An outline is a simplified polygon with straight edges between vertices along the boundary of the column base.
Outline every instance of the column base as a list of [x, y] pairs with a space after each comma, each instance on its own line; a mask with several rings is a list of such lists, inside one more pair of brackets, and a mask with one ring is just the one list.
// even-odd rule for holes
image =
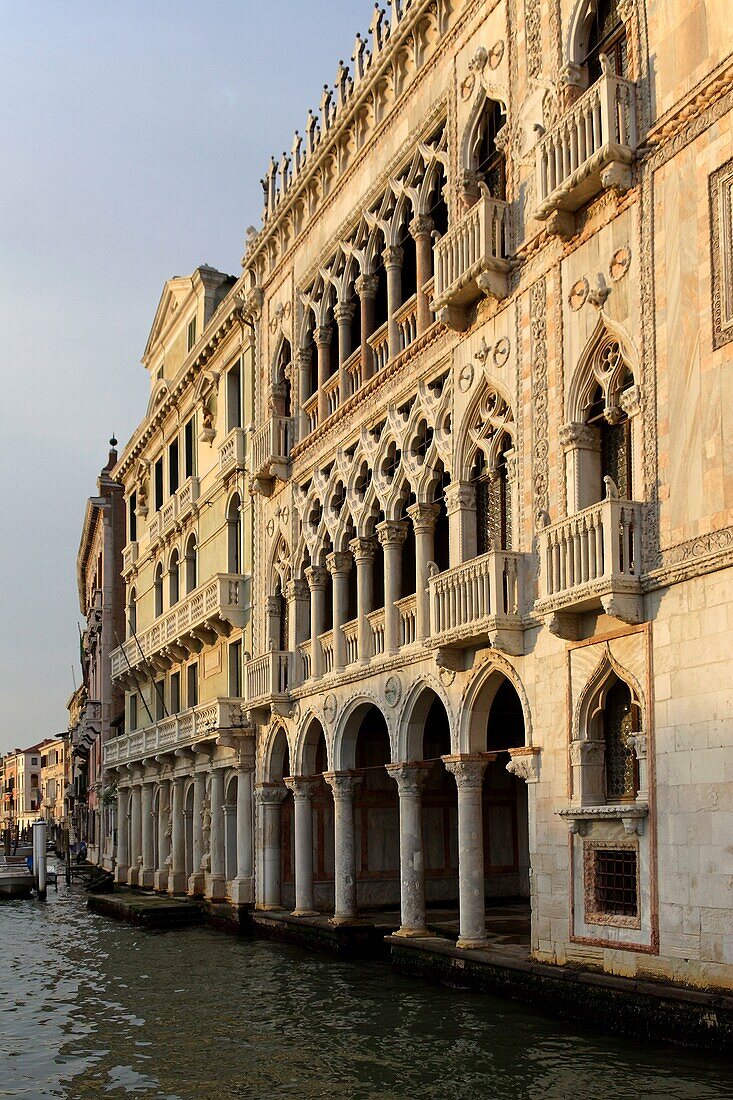
[[187, 877], [185, 871], [171, 871], [169, 875], [167, 893], [172, 894], [185, 894], [187, 890]]
[[205, 880], [204, 872], [198, 872], [191, 875], [188, 880], [188, 892], [189, 896], [200, 896], [204, 894]]
[[114, 882], [117, 884], [127, 884], [128, 876], [128, 866], [118, 864], [115, 869], [114, 874]]
[[255, 906], [255, 909], [259, 912], [281, 912], [285, 911], [285, 907], [281, 904], [260, 903]]
[[148, 889], [153, 887], [154, 883], [154, 872], [152, 868], [141, 868], [138, 874], [138, 885], [139, 887]]
[[459, 937], [456, 946], [458, 949], [469, 950], [486, 950], [489, 946], [489, 941], [485, 938], [477, 938], [475, 939]]
[[217, 876], [206, 874], [204, 897], [208, 900], [215, 901], [226, 899], [226, 881], [224, 876]]
[[137, 867], [135, 868], [129, 868], [127, 875], [127, 885], [132, 886], [138, 886], [138, 878], [139, 872]]
[[362, 925], [366, 923], [363, 919], [356, 915], [352, 916], [343, 916], [335, 915], [328, 919], [328, 923], [335, 926]]
[[158, 892], [166, 892], [168, 887], [169, 873], [168, 869], [163, 870], [156, 870], [153, 877], [153, 881], [154, 889]]
[[407, 938], [434, 937], [434, 933], [432, 933], [425, 927], [420, 928], [408, 927], [400, 927], [393, 935], [397, 937]]
[[254, 898], [253, 883], [252, 877], [246, 878], [236, 878], [230, 882], [230, 886], [229, 897], [233, 904], [242, 905], [251, 904]]
[[297, 908], [291, 912], [291, 916], [296, 917], [300, 917], [317, 916], [319, 915], [317, 911], [313, 909], [301, 908]]

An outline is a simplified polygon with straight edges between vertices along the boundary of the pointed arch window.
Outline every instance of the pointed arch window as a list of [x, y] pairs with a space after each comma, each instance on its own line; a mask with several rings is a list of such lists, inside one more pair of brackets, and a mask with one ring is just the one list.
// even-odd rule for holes
[[622, 680], [617, 679], [607, 692], [603, 713], [603, 732], [605, 748], [606, 797], [609, 802], [632, 801], [636, 798], [639, 786], [638, 763], [631, 736], [636, 732], [636, 709], [630, 689]]
[[508, 474], [507, 452], [513, 448], [510, 437], [505, 433], [499, 443], [497, 461], [493, 467], [489, 466], [482, 450], [478, 453], [473, 473], [476, 489], [477, 554], [481, 555], [490, 551], [512, 550], [512, 506], [511, 487]]
[[163, 564], [159, 562], [156, 568], [154, 578], [154, 604], [155, 616], [158, 617], [163, 614]]
[[487, 185], [492, 198], [506, 200], [506, 163], [504, 154], [497, 142], [497, 136], [506, 123], [506, 117], [500, 103], [487, 99], [480, 119], [476, 134], [475, 145], [476, 170], [480, 179]]
[[171, 556], [169, 566], [169, 606], [172, 607], [178, 602], [180, 593], [179, 576], [179, 555], [177, 550], [174, 550]]
[[127, 613], [128, 633], [128, 638], [133, 637], [137, 629], [137, 601], [136, 590], [134, 587], [130, 590]]
[[185, 558], [185, 584], [186, 594], [190, 593], [196, 588], [198, 581], [197, 543], [195, 534], [192, 534], [187, 542]]
[[594, 83], [602, 76], [601, 53], [607, 56], [615, 76], [628, 78], [628, 53], [625, 26], [619, 13], [617, 0], [597, 0], [587, 36], [587, 51], [580, 63], [586, 66], [589, 86]]

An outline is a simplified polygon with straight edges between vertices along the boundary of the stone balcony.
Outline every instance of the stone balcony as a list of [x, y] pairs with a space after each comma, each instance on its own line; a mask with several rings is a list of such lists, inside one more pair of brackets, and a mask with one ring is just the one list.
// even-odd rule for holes
[[155, 543], [164, 536], [178, 524], [182, 523], [192, 514], [199, 495], [199, 480], [195, 477], [189, 477], [155, 514], [150, 521], [148, 532], [151, 545]]
[[241, 428], [234, 428], [228, 434], [219, 448], [219, 472], [224, 473], [231, 469], [243, 470], [245, 462], [245, 431]]
[[121, 573], [126, 577], [130, 572], [138, 559], [139, 553], [139, 545], [137, 541], [127, 543], [123, 550], [123, 561]]
[[245, 590], [247, 577], [233, 574], [218, 574], [180, 600], [178, 604], [135, 637], [127, 640], [111, 653], [111, 674], [114, 681], [131, 675], [131, 671], [143, 666], [150, 674], [159, 672], [201, 650], [203, 645], [213, 643], [217, 637], [228, 635], [232, 628], [243, 628], [245, 621]]
[[293, 438], [293, 418], [278, 416], [270, 416], [254, 435], [252, 445], [252, 463], [253, 489], [266, 495], [270, 495], [275, 478], [285, 482], [289, 474], [290, 454]]
[[640, 581], [643, 504], [637, 502], [607, 498], [563, 520], [546, 526], [540, 533], [541, 572], [540, 581], [540, 597], [535, 604], [535, 612], [549, 618], [551, 631], [565, 637], [579, 637], [579, 616], [586, 612], [601, 610], [628, 623], [639, 623], [643, 619]]
[[536, 183], [538, 202], [534, 215], [537, 219], [549, 222], [552, 230], [565, 237], [576, 231], [573, 213], [608, 187], [626, 191], [631, 185], [631, 169], [636, 147], [636, 117], [635, 84], [612, 74], [606, 63], [606, 71], [540, 139], [536, 147]]
[[[441, 649], [446, 662], [451, 663], [450, 651], [485, 644], [511, 654], [520, 655], [523, 651], [524, 572], [527, 554], [509, 551], [491, 551], [435, 575], [429, 579], [431, 643]], [[455, 657], [459, 664], [462, 658]]]
[[286, 651], [272, 651], [248, 661], [245, 671], [245, 692], [246, 708], [255, 713], [262, 710], [280, 714], [288, 714], [290, 709], [290, 689], [294, 686], [296, 661], [293, 653]]
[[239, 731], [243, 736], [249, 728], [239, 699], [220, 698], [161, 720], [149, 726], [107, 741], [104, 746], [104, 768], [110, 768], [188, 747], [192, 747], [201, 741], [214, 739], [223, 732]]
[[434, 248], [435, 266], [434, 296], [430, 306], [438, 319], [458, 331], [464, 331], [468, 325], [468, 307], [485, 295], [500, 300], [508, 295], [509, 256], [509, 204], [491, 197], [485, 189], [482, 196], [438, 242]]

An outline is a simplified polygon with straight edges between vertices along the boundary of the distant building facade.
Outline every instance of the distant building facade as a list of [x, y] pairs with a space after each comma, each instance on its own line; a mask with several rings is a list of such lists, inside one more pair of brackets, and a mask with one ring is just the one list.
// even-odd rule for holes
[[66, 798], [70, 775], [70, 759], [68, 735], [65, 734], [43, 742], [41, 746], [41, 800], [40, 805], [41, 815], [48, 824], [50, 837], [57, 841], [61, 841], [67, 824], [66, 817]]
[[16, 829], [21, 833], [26, 830], [41, 816], [42, 790], [42, 774], [41, 759], [44, 742], [25, 750], [17, 749], [5, 755], [3, 759], [3, 791], [1, 827]]
[[426, 903], [459, 901], [459, 947], [483, 947], [487, 899], [524, 898], [531, 914], [531, 948], [536, 959], [703, 985], [733, 985], [733, 875], [725, 809], [733, 796], [733, 724], [730, 716], [733, 471], [725, 421], [733, 342], [732, 32], [724, 6], [604, 0], [508, 3], [406, 1], [375, 12], [368, 39], [357, 37], [351, 74], [343, 67], [292, 149], [266, 173], [264, 227], [250, 233], [239, 279], [205, 269], [166, 285], [144, 360], [152, 381], [149, 410], [112, 472], [127, 501], [126, 639], [111, 657], [111, 680], [125, 690], [125, 732], [104, 744], [105, 783], [116, 799], [113, 833], [118, 881], [352, 922], [366, 906], [399, 905], [404, 937], [426, 935]]

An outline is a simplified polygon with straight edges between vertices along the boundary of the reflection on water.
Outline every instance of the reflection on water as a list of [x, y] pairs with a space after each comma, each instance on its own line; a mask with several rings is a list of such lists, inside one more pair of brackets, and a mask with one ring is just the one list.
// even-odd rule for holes
[[344, 963], [258, 940], [238, 940], [207, 929], [152, 934], [88, 914], [81, 891], [60, 889], [46, 904], [23, 901], [0, 903], [0, 1096], [77, 1099], [136, 1095], [173, 1100], [288, 1097], [363, 1100], [401, 1100], [408, 1097], [552, 1100], [657, 1097], [667, 1100], [733, 1097], [732, 1070], [708, 1058], [569, 1031], [566, 1026], [493, 998], [444, 990], [395, 976], [379, 965]]

